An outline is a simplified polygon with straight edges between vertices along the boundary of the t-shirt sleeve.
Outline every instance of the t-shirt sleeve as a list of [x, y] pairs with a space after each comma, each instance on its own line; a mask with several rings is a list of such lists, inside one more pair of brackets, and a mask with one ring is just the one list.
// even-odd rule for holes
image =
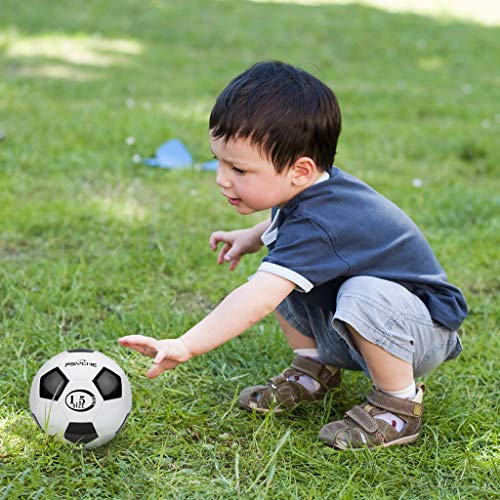
[[285, 221], [278, 229], [276, 240], [269, 245], [269, 253], [263, 260], [258, 270], [278, 275], [291, 281], [305, 292], [309, 292], [314, 287], [336, 278], [348, 272], [350, 268], [349, 264], [338, 256], [333, 239], [329, 234], [310, 218], [297, 216]]

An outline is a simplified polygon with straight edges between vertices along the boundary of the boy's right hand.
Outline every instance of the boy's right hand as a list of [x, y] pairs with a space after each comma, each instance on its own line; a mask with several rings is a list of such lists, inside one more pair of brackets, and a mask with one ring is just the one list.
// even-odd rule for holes
[[222, 264], [225, 262], [230, 262], [230, 270], [233, 271], [237, 266], [243, 255], [259, 251], [263, 244], [260, 238], [262, 232], [256, 226], [251, 228], [226, 232], [227, 231], [216, 231], [212, 233], [209, 239], [209, 243], [213, 251], [216, 251], [219, 243], [224, 243], [217, 259], [218, 264]]
[[154, 359], [153, 365], [147, 373], [147, 378], [155, 378], [166, 370], [174, 368], [180, 364], [187, 361], [192, 357], [191, 353], [185, 343], [181, 338], [160, 340], [141, 335], [128, 335], [117, 340], [122, 346], [131, 348], [149, 357]]

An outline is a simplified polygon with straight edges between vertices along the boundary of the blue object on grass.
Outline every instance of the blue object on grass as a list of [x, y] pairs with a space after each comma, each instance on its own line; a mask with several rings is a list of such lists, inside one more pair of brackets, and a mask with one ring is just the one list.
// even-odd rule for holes
[[217, 159], [213, 159], [215, 160], [212, 160], [202, 163], [201, 168], [203, 170], [212, 171], [216, 171], [218, 166], [219, 162]]
[[148, 158], [142, 161], [146, 164], [153, 167], [157, 167], [165, 169], [179, 169], [186, 168], [192, 165], [193, 160], [189, 152], [181, 141], [177, 139], [171, 139], [157, 148], [155, 158]]

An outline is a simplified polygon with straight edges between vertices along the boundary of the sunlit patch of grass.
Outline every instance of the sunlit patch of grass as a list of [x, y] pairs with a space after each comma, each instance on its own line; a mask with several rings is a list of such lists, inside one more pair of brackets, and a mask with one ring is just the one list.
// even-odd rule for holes
[[39, 77], [77, 81], [81, 82], [98, 80], [101, 76], [95, 72], [83, 71], [78, 68], [54, 64], [38, 64], [35, 66], [23, 66], [17, 71], [17, 75], [21, 77], [30, 77], [34, 78]]
[[92, 203], [97, 209], [103, 215], [121, 222], [139, 222], [144, 220], [149, 214], [149, 209], [143, 205], [136, 199], [130, 197], [120, 200], [108, 195], [101, 198], [95, 198]]
[[10, 27], [0, 32], [0, 46], [7, 58], [17, 63], [13, 72], [20, 78], [48, 78], [81, 82], [90, 82], [104, 78], [101, 70], [115, 65], [124, 66], [131, 64], [131, 57], [139, 56], [142, 52], [143, 48], [139, 42], [128, 39], [116, 39], [106, 38], [100, 35], [85, 35], [80, 33], [70, 36], [59, 33], [48, 33], [37, 36], [29, 36], [14, 28]]
[[469, 0], [250, 0], [259, 3], [281, 3], [296, 4], [310, 6], [316, 6], [338, 4], [349, 4], [353, 3], [364, 5], [371, 6], [391, 12], [408, 12], [440, 18], [451, 18], [475, 21], [485, 25], [500, 25], [500, 7], [497, 2], [489, 0], [479, 0], [472, 2]]
[[37, 36], [16, 35], [7, 45], [6, 56], [13, 58], [26, 58], [41, 57], [76, 65], [106, 67], [116, 64], [127, 64], [127, 57], [140, 55], [143, 49], [142, 45], [135, 40], [119, 39], [109, 39], [98, 35], [91, 36], [80, 34], [70, 36], [63, 34], [56, 33]]
[[23, 436], [16, 428], [33, 424], [26, 417], [26, 415], [21, 415], [11, 412], [9, 415], [0, 417], [0, 461], [9, 457], [16, 452], [22, 452], [22, 450], [30, 444], [29, 436]]
[[434, 71], [439, 69], [443, 66], [444, 62], [441, 58], [433, 57], [431, 58], [423, 58], [419, 59], [418, 63], [421, 68], [430, 71]]

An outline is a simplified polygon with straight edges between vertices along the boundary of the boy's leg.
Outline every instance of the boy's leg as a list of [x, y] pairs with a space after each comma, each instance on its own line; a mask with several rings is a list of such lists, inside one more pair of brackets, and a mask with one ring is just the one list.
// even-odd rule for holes
[[[362, 336], [350, 325], [345, 324], [352, 337], [353, 341], [360, 352], [365, 361], [371, 378], [376, 388], [381, 391], [387, 394], [404, 399], [413, 399], [416, 394], [416, 388], [413, 373], [413, 368], [412, 364], [402, 360], [373, 343], [368, 341]], [[381, 420], [390, 424], [399, 432], [406, 426], [406, 422], [402, 418], [391, 412], [378, 413], [376, 418]]]
[[372, 277], [356, 277], [346, 281], [339, 291], [333, 326], [350, 346], [353, 358], [358, 359], [363, 369], [373, 380], [375, 388], [368, 397], [368, 403], [355, 407], [347, 412], [344, 419], [327, 425], [320, 432], [320, 439], [335, 447], [342, 449], [367, 445], [372, 446], [386, 446], [413, 442], [419, 435], [421, 423], [423, 386], [419, 388], [416, 397], [413, 376], [426, 373], [444, 361], [457, 356], [461, 349], [457, 335], [434, 322], [424, 304], [415, 296], [398, 284]]
[[275, 315], [276, 319], [282, 330], [289, 345], [294, 351], [298, 349], [303, 349], [316, 348], [317, 346], [315, 339], [302, 334], [295, 328], [291, 324], [287, 322], [281, 314], [277, 311], [275, 311]]
[[388, 392], [401, 391], [411, 385], [414, 380], [412, 364], [401, 359], [389, 353], [377, 345], [367, 340], [362, 336], [350, 325], [346, 323], [346, 326], [351, 335], [353, 340], [361, 355], [366, 363], [371, 378], [375, 386], [381, 390]]
[[[362, 366], [351, 355], [348, 343], [336, 332], [332, 325], [333, 315], [331, 311], [305, 303], [300, 299], [292, 295], [285, 299], [277, 308], [275, 315], [288, 343], [293, 350], [298, 352], [316, 349], [314, 357], [318, 357], [324, 364], [350, 370], [361, 370]], [[303, 356], [311, 357], [310, 353]]]
[[241, 392], [239, 399], [239, 406], [245, 409], [266, 412], [271, 411], [278, 413], [301, 402], [323, 398], [328, 390], [340, 386], [341, 374], [340, 368], [328, 365], [322, 361], [317, 346], [312, 323], [315, 323], [317, 328], [323, 329], [324, 325], [318, 326], [329, 317], [321, 311], [312, 311], [293, 300], [287, 298], [280, 307], [286, 316], [275, 310], [275, 315], [289, 345], [295, 354], [291, 367], [286, 369], [280, 374], [271, 378], [267, 384], [248, 387]]
[[[289, 323], [284, 318], [278, 311], [275, 311], [275, 316], [287, 341], [287, 342], [296, 355], [305, 358], [321, 363], [321, 359], [317, 347], [316, 340], [301, 333]], [[305, 373], [293, 375], [293, 381], [299, 383], [308, 391], [313, 392], [320, 390], [321, 384], [313, 377]], [[292, 379], [292, 376], [287, 377]]]

